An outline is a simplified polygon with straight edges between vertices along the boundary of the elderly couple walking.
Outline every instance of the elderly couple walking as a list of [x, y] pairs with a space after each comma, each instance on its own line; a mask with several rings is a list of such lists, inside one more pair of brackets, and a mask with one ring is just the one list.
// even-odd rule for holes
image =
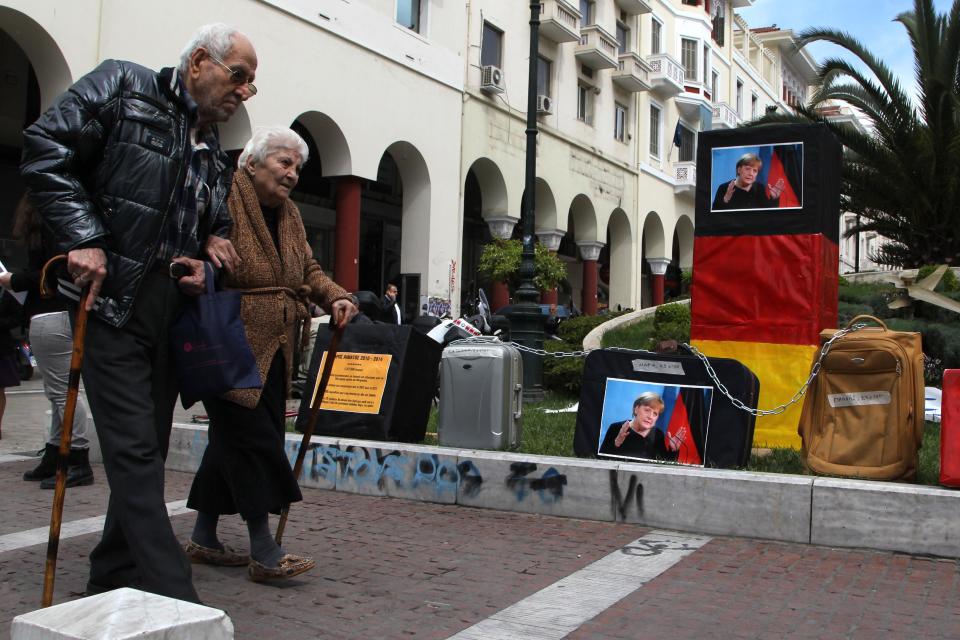
[[[245, 147], [234, 172], [220, 146], [217, 127], [254, 95], [257, 58], [252, 42], [240, 32], [221, 23], [201, 27], [180, 54], [179, 66], [155, 72], [128, 61], [107, 60], [68, 89], [25, 133], [21, 171], [32, 200], [52, 236], [57, 251], [66, 252], [69, 277], [60, 281], [60, 293], [76, 299], [82, 287], [90, 287], [84, 382], [98, 434], [111, 491], [102, 538], [90, 555], [89, 594], [126, 586], [199, 603], [191, 578], [190, 561], [247, 567], [251, 580], [286, 579], [315, 567], [313, 559], [288, 553], [271, 538], [267, 516], [302, 498], [284, 451], [284, 408], [290, 380], [297, 319], [308, 317], [301, 293], [309, 289], [309, 299], [328, 308], [342, 326], [358, 312], [353, 297], [327, 277], [312, 256], [300, 215], [290, 196], [307, 155], [307, 146], [293, 130], [277, 127], [258, 131]], [[262, 389], [235, 390], [204, 403], [210, 417], [209, 444], [190, 492], [188, 506], [198, 511], [196, 524], [185, 550], [176, 538], [164, 505], [164, 467], [178, 387], [168, 350], [167, 329], [190, 297], [205, 291], [205, 260], [222, 271], [222, 285], [242, 292], [242, 320], [263, 381]], [[235, 512], [245, 518], [250, 538], [249, 555], [222, 545], [217, 536], [218, 516]]]

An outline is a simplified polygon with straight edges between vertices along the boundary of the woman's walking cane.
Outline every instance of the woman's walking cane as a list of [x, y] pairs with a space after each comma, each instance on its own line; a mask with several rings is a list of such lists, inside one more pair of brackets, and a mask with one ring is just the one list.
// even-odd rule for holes
[[[52, 603], [56, 565], [66, 488], [66, 479], [74, 416], [78, 397], [87, 315], [86, 305], [90, 287], [88, 283], [82, 289], [73, 330], [73, 346], [67, 394], [62, 422], [62, 428], [58, 459], [45, 567], [42, 600], [41, 607], [49, 607]], [[59, 255], [49, 260], [44, 266], [41, 273], [40, 288], [41, 297], [52, 297], [53, 293], [46, 286], [48, 268], [58, 261], [66, 259], [66, 255]]]
[[[311, 403], [308, 423], [304, 431], [293, 472], [295, 478], [299, 480], [307, 450], [318, 418], [320, 408], [329, 380], [344, 328], [338, 325], [332, 336], [325, 358], [320, 379]], [[282, 508], [275, 538], [277, 545], [281, 544], [290, 505], [288, 504]]]

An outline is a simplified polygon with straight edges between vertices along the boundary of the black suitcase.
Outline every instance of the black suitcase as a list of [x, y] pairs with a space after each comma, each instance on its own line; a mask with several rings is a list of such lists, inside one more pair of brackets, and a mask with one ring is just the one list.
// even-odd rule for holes
[[[420, 442], [424, 439], [430, 411], [435, 394], [442, 346], [409, 325], [395, 325], [383, 323], [352, 323], [345, 328], [337, 353], [348, 355], [362, 367], [363, 354], [391, 356], [377, 413], [371, 413], [368, 406], [356, 411], [344, 411], [321, 409], [318, 414], [315, 432], [320, 435], [349, 438], [409, 442]], [[329, 344], [332, 334], [328, 326], [321, 326], [318, 331], [296, 424], [298, 430], [303, 432], [309, 419], [312, 393], [316, 386], [321, 357]], [[374, 385], [365, 385], [361, 377], [354, 384], [359, 392], [370, 392]], [[333, 386], [342, 385], [351, 381], [338, 381], [334, 375], [328, 386], [328, 395]]]
[[[755, 416], [734, 406], [730, 400], [716, 388], [701, 360], [691, 354], [661, 354], [613, 349], [593, 350], [586, 358], [574, 440], [574, 449], [577, 456], [630, 460], [656, 459], [675, 460], [678, 453], [667, 451], [664, 456], [646, 453], [647, 449], [624, 447], [618, 450], [633, 435], [623, 426], [628, 437], [612, 446], [620, 426], [636, 417], [640, 420], [644, 404], [659, 405], [656, 429], [677, 435], [677, 428], [685, 439], [680, 462], [693, 460], [707, 467], [738, 468], [746, 466], [751, 450], [755, 421]], [[756, 408], [759, 395], [759, 379], [740, 361], [722, 358], [709, 358], [710, 363], [722, 383], [731, 394], [750, 408]], [[664, 437], [658, 436], [663, 451]], [[612, 437], [601, 440], [609, 432]]]

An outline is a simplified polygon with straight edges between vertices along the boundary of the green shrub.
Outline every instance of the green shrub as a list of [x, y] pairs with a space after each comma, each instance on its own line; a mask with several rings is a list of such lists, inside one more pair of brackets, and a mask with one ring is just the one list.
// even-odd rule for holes
[[[545, 389], [561, 394], [579, 397], [583, 372], [584, 357], [561, 357], [545, 356], [543, 360], [543, 384]], [[561, 340], [544, 340], [544, 348], [548, 353], [578, 351], [582, 349], [582, 338], [580, 343], [574, 344]]]
[[839, 288], [839, 301], [857, 304], [869, 304], [873, 306], [872, 302], [893, 294], [895, 289], [891, 284], [883, 283], [858, 283], [845, 284]]
[[[945, 272], [934, 290], [938, 292], [945, 293], [957, 292], [960, 288], [960, 284], [956, 275], [953, 270], [948, 268]], [[926, 265], [919, 268], [917, 273], [916, 280], [919, 281], [932, 274], [939, 265]]]
[[850, 281], [843, 276], [839, 276], [838, 281], [839, 286], [842, 287], [848, 286], [851, 284]]
[[658, 307], [655, 312], [654, 317], [653, 341], [658, 342], [666, 340], [675, 340], [679, 342], [689, 342], [690, 338], [691, 315], [689, 305], [679, 304], [666, 304]]

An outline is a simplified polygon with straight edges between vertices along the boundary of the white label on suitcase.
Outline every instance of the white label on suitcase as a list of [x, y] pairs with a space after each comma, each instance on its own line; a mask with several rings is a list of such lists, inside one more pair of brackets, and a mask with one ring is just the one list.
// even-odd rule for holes
[[867, 392], [858, 392], [838, 394], [828, 394], [828, 401], [831, 407], [835, 408], [856, 406], [879, 405], [886, 405], [891, 403], [891, 394], [887, 391], [869, 391]]
[[634, 359], [632, 363], [634, 371], [652, 373], [672, 375], [685, 375], [682, 363], [641, 359]]

